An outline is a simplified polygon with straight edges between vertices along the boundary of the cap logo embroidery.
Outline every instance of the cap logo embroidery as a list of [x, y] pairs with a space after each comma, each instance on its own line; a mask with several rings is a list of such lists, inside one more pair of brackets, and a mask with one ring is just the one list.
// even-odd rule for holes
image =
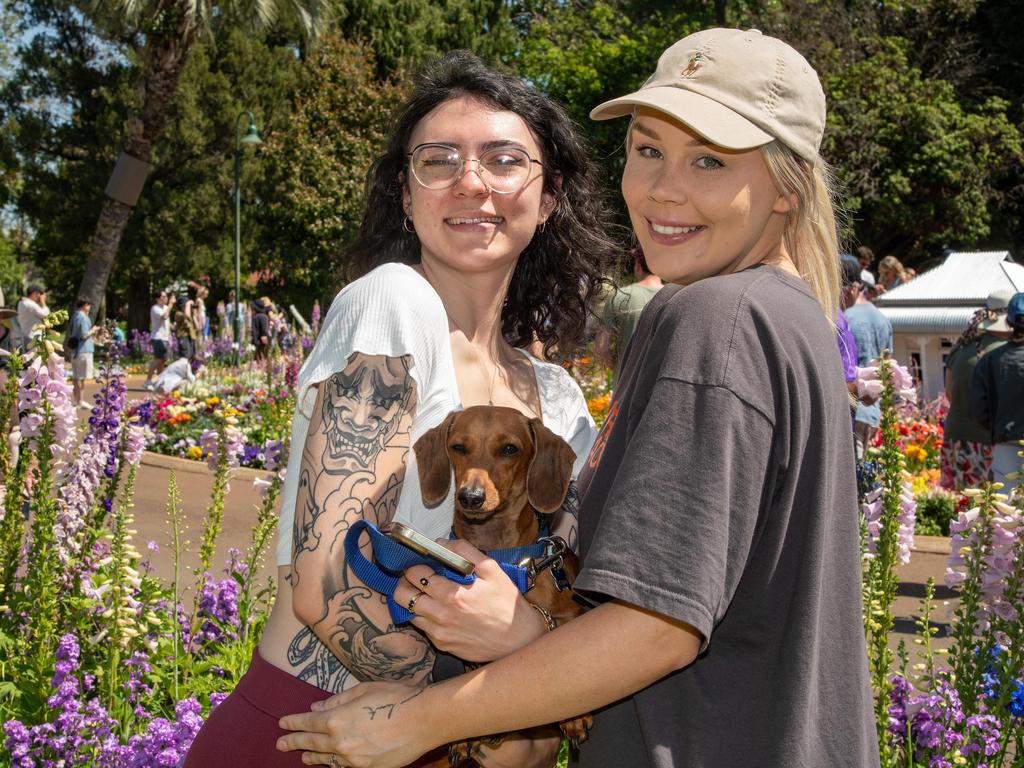
[[697, 53], [689, 59], [686, 67], [681, 72], [681, 76], [688, 78], [694, 76], [703, 65], [704, 61], [704, 57], [701, 53]]

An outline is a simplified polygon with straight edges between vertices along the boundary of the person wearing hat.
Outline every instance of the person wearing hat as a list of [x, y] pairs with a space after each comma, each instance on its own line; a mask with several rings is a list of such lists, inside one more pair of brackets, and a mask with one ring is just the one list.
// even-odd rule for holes
[[[577, 763], [585, 768], [704, 766], [878, 766], [879, 757], [861, 614], [861, 555], [848, 397], [831, 322], [839, 305], [838, 238], [827, 167], [818, 152], [825, 124], [825, 96], [812, 66], [788, 44], [753, 30], [712, 29], [688, 36], [663, 52], [654, 75], [636, 92], [600, 105], [590, 115], [597, 120], [629, 115], [622, 194], [649, 269], [668, 283], [646, 307], [626, 355], [611, 410], [580, 478], [580, 546], [582, 566], [573, 591], [595, 607], [516, 651], [464, 675], [415, 690], [391, 682], [363, 683], [316, 705], [314, 712], [282, 718], [281, 749], [308, 749], [307, 762], [327, 765], [400, 766], [438, 744], [597, 713]], [[484, 555], [458, 540], [451, 546], [479, 566], [470, 592], [488, 581]], [[410, 584], [429, 576], [416, 566], [404, 574]]]
[[272, 309], [272, 304], [269, 297], [264, 296], [253, 302], [252, 325], [252, 336], [255, 349], [255, 361], [262, 363], [267, 360], [271, 339], [271, 322], [270, 313]]
[[[1004, 491], [1008, 492], [1020, 484], [1021, 458], [1018, 454], [1022, 449], [1020, 441], [1024, 439], [1024, 291], [1013, 295], [1008, 302], [1006, 314], [991, 321], [988, 331], [1009, 332], [1008, 342], [983, 356], [975, 369], [972, 379], [974, 414], [980, 423], [990, 430], [991, 441], [994, 445], [991, 468], [993, 481], [1004, 483]], [[1019, 473], [1011, 479], [1011, 473]]]
[[986, 300], [986, 306], [975, 313], [965, 331], [954, 344], [946, 358], [945, 393], [950, 405], [944, 421], [943, 441], [940, 456], [940, 481], [943, 487], [953, 490], [979, 487], [982, 483], [991, 479], [992, 443], [991, 431], [974, 417], [972, 379], [979, 360], [985, 355], [1004, 344], [1009, 335], [1005, 320], [1006, 308], [1014, 292], [1008, 288], [991, 292]]
[[22, 350], [27, 349], [33, 337], [38, 336], [38, 331], [34, 330], [36, 325], [51, 313], [46, 302], [46, 293], [42, 286], [35, 284], [30, 284], [27, 288], [25, 295], [19, 301], [17, 307], [17, 321], [18, 333], [14, 341]]

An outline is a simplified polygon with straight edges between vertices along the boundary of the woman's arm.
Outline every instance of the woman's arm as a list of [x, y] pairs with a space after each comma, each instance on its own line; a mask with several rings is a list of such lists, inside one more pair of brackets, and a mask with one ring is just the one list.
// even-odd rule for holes
[[411, 627], [397, 628], [391, 622], [384, 596], [365, 587], [346, 566], [343, 543], [350, 525], [365, 518], [378, 526], [392, 519], [403, 483], [410, 444], [409, 433], [415, 406], [415, 384], [409, 372], [411, 360], [354, 353], [344, 369], [320, 383], [303, 450], [294, 517], [292, 587], [294, 613], [358, 680], [398, 680], [416, 684], [427, 679], [434, 657], [427, 641]]
[[[502, 732], [565, 719], [596, 709], [633, 693], [694, 661], [700, 646], [700, 635], [687, 625], [625, 603], [611, 601], [570, 622], [514, 654], [472, 672], [419, 691], [395, 684], [363, 685], [327, 700], [315, 712], [282, 718], [281, 728], [298, 731], [280, 738], [278, 748], [284, 750], [302, 749], [314, 753], [315, 762], [327, 764], [331, 754], [341, 755], [341, 764], [363, 768], [399, 768], [435, 746], [481, 734]], [[637, 653], [625, 653], [628, 648], [640, 649]]]

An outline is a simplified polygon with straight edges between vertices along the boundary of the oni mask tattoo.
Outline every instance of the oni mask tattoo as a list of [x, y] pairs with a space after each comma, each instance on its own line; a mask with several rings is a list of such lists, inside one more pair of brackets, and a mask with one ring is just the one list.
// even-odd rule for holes
[[378, 358], [351, 372], [343, 371], [336, 374], [327, 381], [322, 410], [323, 428], [328, 439], [323, 461], [324, 469], [329, 473], [334, 474], [373, 469], [378, 455], [398, 429], [401, 415], [407, 409], [413, 386], [406, 359]]

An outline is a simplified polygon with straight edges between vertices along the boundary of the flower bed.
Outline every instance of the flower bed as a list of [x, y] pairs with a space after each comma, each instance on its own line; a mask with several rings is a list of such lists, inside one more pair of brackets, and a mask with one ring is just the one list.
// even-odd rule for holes
[[[225, 408], [207, 417], [214, 437], [204, 448], [214, 468], [214, 484], [198, 544], [199, 565], [190, 574], [179, 567], [184, 527], [177, 488], [172, 474], [167, 511], [175, 578], [156, 578], [132, 537], [132, 499], [136, 473], [149, 427], [125, 406], [126, 385], [118, 370], [108, 370], [82, 442], [75, 439], [76, 415], [52, 335], [23, 369], [17, 355], [8, 362], [10, 375], [0, 392], [3, 427], [16, 402], [24, 438], [16, 461], [0, 440], [0, 720], [3, 724], [5, 752], [12, 766], [86, 766], [143, 768], [178, 765], [207, 713], [227, 695], [245, 670], [269, 611], [270, 585], [255, 578], [276, 523], [275, 506], [284, 473], [270, 471], [262, 481], [264, 500], [253, 524], [251, 542], [245, 552], [233, 551], [221, 576], [212, 564], [231, 473], [238, 464], [236, 417]], [[275, 456], [263, 455], [264, 467], [276, 471]], [[46, 323], [53, 328], [66, 313], [56, 311]], [[31, 510], [27, 523], [22, 511], [24, 503]]]
[[[0, 390], [0, 419], [4, 424], [16, 403], [24, 439], [17, 461], [0, 440], [0, 720], [11, 765], [21, 768], [57, 765], [143, 768], [178, 765], [207, 713], [232, 689], [247, 666], [269, 611], [270, 585], [254, 578], [276, 521], [273, 509], [280, 490], [281, 472], [267, 472], [264, 498], [246, 552], [234, 552], [220, 575], [212, 563], [231, 472], [244, 454], [243, 416], [256, 414], [261, 403], [243, 399], [253, 386], [246, 373], [212, 377], [186, 407], [179, 398], [161, 406], [150, 401], [148, 422], [141, 417], [145, 404], [126, 412], [124, 379], [110, 371], [81, 444], [74, 439], [74, 411], [60, 361], [43, 344], [23, 372], [16, 357], [10, 364], [15, 373]], [[865, 501], [863, 586], [865, 626], [882, 767], [917, 768], [960, 765], [990, 768], [1019, 767], [1024, 743], [1024, 493], [1008, 499], [996, 484], [963, 493], [968, 505], [956, 513], [946, 581], [962, 598], [951, 624], [954, 642], [946, 657], [932, 648], [934, 584], [929, 585], [920, 618], [917, 657], [890, 649], [898, 561], [912, 555], [907, 544], [916, 514], [891, 375], [883, 364], [882, 437], [873, 456], [874, 472], [862, 474]], [[205, 419], [207, 440], [198, 446], [214, 469], [214, 484], [198, 544], [199, 566], [189, 573], [190, 594], [178, 569], [184, 523], [173, 476], [168, 494], [169, 547], [174, 556], [175, 579], [156, 578], [133, 539], [131, 495], [148, 424], [174, 431]], [[285, 461], [287, 434], [279, 456], [263, 454], [268, 471]], [[31, 513], [27, 522], [21, 511], [26, 501]], [[63, 313], [57, 311], [46, 323], [55, 324]]]
[[132, 406], [129, 414], [152, 430], [146, 448], [160, 454], [196, 460], [208, 460], [211, 454], [211, 443], [220, 419], [231, 419], [238, 432], [239, 440], [229, 448], [236, 453], [239, 466], [266, 469], [269, 456], [276, 457], [289, 433], [294, 404], [292, 390], [284, 386], [273, 388], [251, 388], [239, 382], [227, 385], [204, 386], [152, 398]]

